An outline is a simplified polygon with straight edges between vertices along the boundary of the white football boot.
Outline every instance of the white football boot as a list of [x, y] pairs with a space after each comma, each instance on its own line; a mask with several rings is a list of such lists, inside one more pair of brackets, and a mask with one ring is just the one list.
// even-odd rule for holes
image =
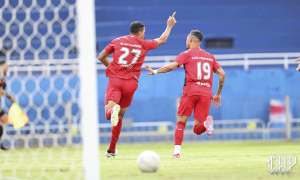
[[117, 148], [114, 153], [109, 150], [106, 151], [105, 154], [107, 157], [108, 158], [113, 157], [113, 158], [117, 155], [118, 151]]
[[111, 122], [112, 126], [117, 126], [119, 121], [119, 117], [120, 107], [117, 103], [113, 108], [111, 114]]

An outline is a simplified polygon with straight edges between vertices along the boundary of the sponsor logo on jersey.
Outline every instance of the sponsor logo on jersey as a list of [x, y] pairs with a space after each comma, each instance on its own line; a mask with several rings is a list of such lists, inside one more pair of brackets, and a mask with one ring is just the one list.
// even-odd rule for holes
[[120, 66], [128, 68], [133, 68], [134, 65], [128, 64], [130, 65], [125, 64], [127, 65], [123, 64]]
[[133, 44], [126, 43], [120, 42], [120, 45], [125, 46], [135, 47], [138, 48], [142, 48], [142, 46], [141, 45]]
[[197, 59], [206, 60], [213, 61], [213, 59], [209, 58], [201, 57], [195, 56], [191, 58], [193, 59]]
[[198, 82], [196, 84], [203, 86], [210, 87], [210, 83], [206, 83]]

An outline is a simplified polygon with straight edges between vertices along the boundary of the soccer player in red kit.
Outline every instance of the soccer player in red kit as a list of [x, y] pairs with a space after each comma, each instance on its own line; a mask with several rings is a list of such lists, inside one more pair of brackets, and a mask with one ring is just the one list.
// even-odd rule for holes
[[[299, 63], [298, 68], [297, 66], [296, 70], [300, 71], [300, 63]], [[298, 62], [296, 61], [300, 62], [300, 59], [300, 58], [297, 59], [293, 61], [296, 62]]]
[[[194, 110], [194, 117], [195, 121], [193, 130], [195, 134], [200, 135], [206, 131], [208, 135], [212, 135], [214, 131], [213, 121], [212, 116], [209, 116], [210, 103], [213, 101], [213, 106], [216, 107], [221, 106], [221, 94], [225, 79], [225, 73], [213, 55], [212, 55], [200, 48], [203, 36], [201, 32], [193, 29], [187, 37], [186, 44], [188, 50], [179, 54], [172, 63], [157, 70], [152, 70], [147, 64], [146, 66], [148, 71], [150, 71], [149, 75], [152, 75], [169, 72], [183, 65], [185, 70], [186, 76], [179, 108], [178, 107], [177, 126], [175, 132], [175, 151], [172, 158], [180, 158], [181, 143], [183, 139], [185, 126], [189, 116], [191, 116], [192, 111]], [[213, 98], [212, 93], [212, 86], [213, 72], [219, 75], [219, 85], [217, 93]]]
[[[154, 49], [162, 44], [166, 43], [172, 28], [175, 25], [176, 21], [174, 17], [176, 12], [167, 20], [167, 26], [165, 30], [159, 38], [152, 40], [144, 40], [145, 32], [145, 26], [143, 23], [136, 21], [131, 24], [130, 29], [130, 35], [125, 36], [114, 39], [111, 43], [107, 45], [103, 51], [99, 54], [98, 59], [107, 67], [106, 71], [106, 75], [109, 79], [106, 90], [105, 97], [105, 111], [107, 120], [111, 119], [112, 126], [112, 134], [109, 148], [105, 154], [108, 158], [117, 155], [116, 144], [118, 141], [122, 126], [122, 119], [127, 109], [130, 105], [134, 94], [138, 86], [138, 79], [140, 75], [141, 67], [144, 61], [146, 54], [149, 50]], [[110, 63], [107, 58], [112, 52], [113, 61]]]

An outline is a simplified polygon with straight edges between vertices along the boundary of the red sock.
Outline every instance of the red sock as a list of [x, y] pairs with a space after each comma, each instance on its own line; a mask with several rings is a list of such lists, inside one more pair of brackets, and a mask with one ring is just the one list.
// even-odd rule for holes
[[197, 125], [193, 127], [195, 128], [193, 130], [195, 134], [199, 135], [205, 132], [206, 130], [205, 126], [204, 128], [204, 124], [205, 123], [201, 122]]
[[179, 121], [178, 120], [175, 132], [175, 136], [174, 137], [175, 141], [175, 145], [181, 145], [181, 144], [183, 140], [184, 134], [184, 130], [186, 125], [187, 124]]
[[111, 114], [112, 108], [108, 108], [110, 109], [107, 109], [106, 114], [106, 119], [109, 120], [111, 119]]
[[121, 132], [122, 126], [122, 119], [119, 119], [118, 125], [113, 127], [112, 128], [112, 132], [110, 144], [109, 149], [111, 152], [115, 152], [115, 148]]

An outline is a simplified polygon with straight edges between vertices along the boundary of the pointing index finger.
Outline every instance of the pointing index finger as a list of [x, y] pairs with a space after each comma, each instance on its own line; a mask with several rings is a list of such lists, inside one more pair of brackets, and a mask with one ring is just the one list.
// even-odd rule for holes
[[175, 11], [172, 16], [174, 19], [174, 17], [176, 13]]

